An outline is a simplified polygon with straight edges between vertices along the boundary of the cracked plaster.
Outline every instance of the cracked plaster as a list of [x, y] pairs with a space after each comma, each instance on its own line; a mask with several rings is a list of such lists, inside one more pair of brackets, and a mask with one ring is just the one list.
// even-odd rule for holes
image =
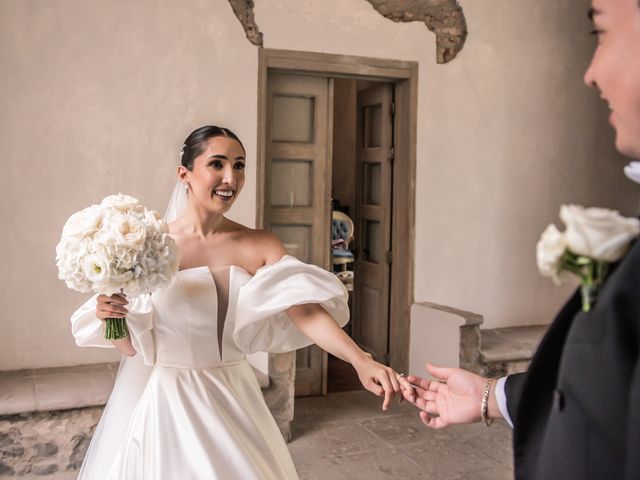
[[[446, 63], [454, 59], [463, 47], [467, 36], [467, 29], [465, 17], [462, 9], [456, 0], [366, 0], [373, 6], [375, 10], [386, 18], [396, 22], [403, 22], [422, 21], [436, 36], [436, 49], [437, 63]], [[255, 22], [253, 9], [254, 5], [254, 0], [229, 0], [234, 13], [241, 23], [250, 42], [258, 46], [263, 46], [263, 36]]]

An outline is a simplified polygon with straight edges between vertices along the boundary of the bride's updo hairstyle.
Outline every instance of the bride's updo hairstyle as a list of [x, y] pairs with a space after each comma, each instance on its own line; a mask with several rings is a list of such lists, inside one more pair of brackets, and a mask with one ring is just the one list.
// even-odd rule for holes
[[245, 150], [241, 141], [235, 133], [228, 129], [223, 127], [208, 125], [199, 128], [193, 131], [186, 139], [181, 149], [181, 164], [190, 171], [192, 171], [195, 158], [202, 154], [205, 148], [205, 144], [210, 138], [222, 136], [236, 140], [241, 146], [243, 150]]

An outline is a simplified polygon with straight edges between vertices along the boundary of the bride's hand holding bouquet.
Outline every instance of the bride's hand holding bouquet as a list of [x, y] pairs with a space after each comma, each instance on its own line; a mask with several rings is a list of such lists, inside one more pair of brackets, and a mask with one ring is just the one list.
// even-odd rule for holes
[[64, 280], [69, 288], [83, 293], [92, 292], [98, 293], [96, 316], [106, 321], [105, 338], [113, 341], [128, 336], [126, 321], [126, 296], [134, 296], [152, 292], [169, 284], [177, 272], [179, 261], [176, 243], [169, 235], [168, 227], [157, 212], [147, 209], [135, 198], [122, 194], [107, 196], [99, 205], [93, 205], [73, 214], [64, 225], [61, 238], [56, 249], [56, 260], [60, 279]]

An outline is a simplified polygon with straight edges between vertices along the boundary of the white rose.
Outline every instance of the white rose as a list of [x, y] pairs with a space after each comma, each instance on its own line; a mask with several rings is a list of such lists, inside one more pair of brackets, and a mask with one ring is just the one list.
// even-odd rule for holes
[[631, 241], [640, 234], [640, 221], [635, 218], [624, 218], [616, 211], [600, 208], [585, 208], [575, 205], [561, 206], [560, 216], [567, 228], [564, 235], [567, 246], [573, 253], [606, 262], [616, 262], [625, 254]]
[[142, 212], [143, 208], [138, 199], [124, 194], [119, 193], [116, 195], [111, 195], [104, 198], [101, 203], [99, 207], [107, 208], [111, 207], [116, 209], [121, 212], [136, 211]]
[[640, 162], [634, 161], [628, 164], [624, 169], [624, 173], [628, 178], [637, 183], [640, 183]]
[[76, 237], [80, 238], [91, 235], [101, 228], [102, 215], [101, 214], [98, 205], [93, 205], [71, 215], [63, 227], [62, 237]]
[[119, 223], [115, 225], [116, 242], [118, 246], [137, 250], [141, 250], [144, 248], [146, 237], [146, 232], [145, 225], [133, 215], [125, 214], [121, 218]]
[[564, 236], [552, 223], [543, 233], [536, 247], [537, 259], [537, 263], [540, 273], [545, 276], [550, 277], [557, 283], [561, 283], [563, 279], [563, 272], [560, 271], [560, 263], [567, 246]]
[[108, 263], [106, 258], [102, 256], [94, 254], [90, 254], [85, 256], [82, 261], [83, 271], [86, 277], [90, 282], [97, 283], [102, 282], [108, 275]]

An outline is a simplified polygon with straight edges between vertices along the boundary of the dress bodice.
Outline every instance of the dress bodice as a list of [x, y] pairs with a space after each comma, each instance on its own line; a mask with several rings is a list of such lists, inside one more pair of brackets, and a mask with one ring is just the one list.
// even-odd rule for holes
[[[254, 275], [237, 266], [210, 268], [206, 266], [191, 268], [179, 271], [170, 285], [153, 293], [129, 299], [127, 322], [134, 347], [142, 356], [145, 364], [193, 368], [215, 367], [242, 360], [246, 354], [261, 351], [276, 353], [294, 350], [313, 343], [295, 327], [285, 312], [292, 305], [319, 303], [342, 328], [349, 319], [346, 290], [336, 276], [316, 266], [306, 264], [286, 254], [278, 262], [259, 268]], [[73, 332], [78, 345], [112, 347], [111, 342], [104, 339], [103, 325], [95, 316], [95, 296], [77, 310], [71, 318]]]
[[212, 367], [244, 359], [244, 354], [233, 339], [235, 306], [240, 287], [250, 280], [251, 276], [241, 268], [233, 266], [213, 269], [206, 266], [186, 269], [179, 272], [169, 286], [153, 293], [151, 297], [154, 312], [152, 333], [156, 352], [155, 363], [159, 365], [197, 368]]

